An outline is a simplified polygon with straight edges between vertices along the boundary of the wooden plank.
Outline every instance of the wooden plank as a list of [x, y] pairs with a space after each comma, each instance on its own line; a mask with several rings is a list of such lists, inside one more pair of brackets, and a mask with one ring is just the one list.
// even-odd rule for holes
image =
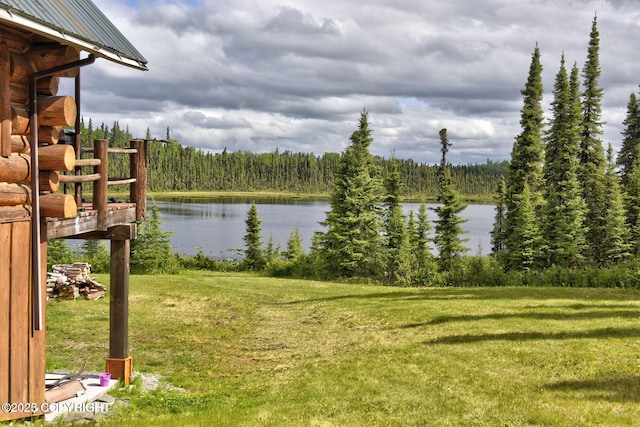
[[[46, 342], [45, 334], [46, 304], [47, 293], [46, 290], [47, 266], [47, 249], [46, 228], [41, 233], [40, 247], [41, 261], [40, 285], [42, 289], [41, 294], [41, 301], [43, 325], [42, 330], [38, 331], [32, 330], [29, 340], [29, 402], [41, 404], [45, 402], [45, 398]], [[30, 305], [30, 309], [33, 310], [33, 299]], [[30, 295], [34, 294], [30, 291]]]
[[[10, 307], [10, 290], [11, 240], [11, 229], [12, 227], [10, 223], [0, 223], [0, 403], [9, 402], [9, 343], [10, 319], [8, 307]], [[0, 421], [4, 415], [0, 413]]]
[[28, 309], [30, 296], [30, 247], [31, 225], [29, 220], [13, 224], [11, 243], [11, 272], [10, 276], [11, 286], [10, 323], [10, 390], [9, 397], [11, 402], [28, 402], [28, 383], [29, 377], [28, 360], [28, 342], [31, 329], [31, 317]]

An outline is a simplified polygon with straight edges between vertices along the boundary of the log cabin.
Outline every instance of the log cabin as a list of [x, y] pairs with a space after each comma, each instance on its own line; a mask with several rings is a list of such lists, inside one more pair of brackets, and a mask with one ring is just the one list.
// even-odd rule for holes
[[[42, 415], [41, 404], [45, 402], [45, 368], [46, 346], [45, 333], [47, 241], [54, 238], [79, 239], [107, 239], [111, 241], [109, 349], [105, 370], [128, 384], [133, 364], [128, 349], [128, 301], [130, 240], [136, 237], [136, 222], [144, 220], [146, 206], [145, 141], [133, 140], [129, 149], [111, 149], [106, 140], [96, 140], [92, 147], [82, 147], [80, 136], [81, 70], [99, 58], [141, 70], [147, 70], [147, 61], [97, 7], [89, 0], [0, 0], [0, 403], [29, 403], [37, 407], [36, 412], [0, 411], [0, 421]], [[111, 180], [108, 176], [108, 152], [130, 156], [131, 177]], [[109, 204], [107, 196], [108, 186], [116, 183], [130, 185], [130, 199], [128, 203]], [[62, 96], [57, 93], [61, 79], [67, 79], [75, 95]], [[92, 202], [83, 202], [82, 188], [86, 182], [93, 183]], [[64, 132], [73, 136], [70, 144], [65, 143]]]

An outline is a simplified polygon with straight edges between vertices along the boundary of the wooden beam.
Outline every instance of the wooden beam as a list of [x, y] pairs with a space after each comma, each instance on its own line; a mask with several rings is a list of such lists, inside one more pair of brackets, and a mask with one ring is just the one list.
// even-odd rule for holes
[[70, 237], [70, 239], [95, 240], [134, 240], [137, 236], [137, 227], [135, 223], [128, 224], [123, 224], [110, 228], [106, 231], [93, 231]]
[[[98, 230], [98, 221], [96, 212], [81, 212], [78, 217], [68, 219], [52, 218], [47, 219], [48, 226], [47, 231], [47, 235], [48, 239], [59, 238], [67, 238], [72, 239], [79, 235], [86, 233], [93, 232]], [[108, 208], [106, 220], [106, 228], [108, 229], [117, 225], [130, 223], [135, 221], [135, 205], [127, 205], [117, 209]]]
[[125, 359], [129, 357], [128, 336], [128, 305], [129, 283], [130, 251], [130, 240], [112, 240], [111, 244], [110, 263], [111, 267], [110, 276], [110, 328], [109, 351], [109, 358]]

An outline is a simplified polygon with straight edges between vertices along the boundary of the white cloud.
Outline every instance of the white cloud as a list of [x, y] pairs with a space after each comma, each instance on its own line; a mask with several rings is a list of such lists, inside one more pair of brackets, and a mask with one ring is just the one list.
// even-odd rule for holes
[[629, 0], [501, 0], [453, 1], [371, 0], [356, 3], [333, 0], [211, 0], [189, 1], [145, 0], [96, 0], [97, 4], [149, 61], [149, 72], [136, 71], [101, 60], [84, 72], [83, 114], [99, 122], [128, 124], [135, 135], [144, 135], [148, 127], [157, 137], [164, 137], [167, 126], [182, 144], [214, 150], [281, 150], [322, 152], [343, 150], [363, 108], [368, 109], [375, 140], [370, 150], [385, 157], [395, 150], [395, 156], [433, 163], [439, 161], [438, 130], [446, 126], [452, 146], [451, 161], [461, 163], [508, 158], [514, 138], [519, 132], [520, 92], [526, 81], [531, 54], [537, 42], [541, 49], [544, 69], [545, 105], [550, 102], [553, 83], [563, 51], [568, 64], [584, 64], [592, 18], [597, 11], [601, 45], [603, 101], [604, 139], [619, 146], [621, 125], [629, 95], [640, 84], [640, 64], [635, 59], [635, 42], [640, 31], [640, 4]]

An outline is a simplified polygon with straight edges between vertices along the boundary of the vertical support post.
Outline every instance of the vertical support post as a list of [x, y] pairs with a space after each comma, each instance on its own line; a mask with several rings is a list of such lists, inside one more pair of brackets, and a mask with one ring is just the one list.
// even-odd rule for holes
[[106, 362], [106, 371], [111, 373], [114, 378], [122, 379], [125, 385], [129, 384], [132, 371], [132, 364], [128, 346], [128, 305], [129, 283], [130, 249], [130, 240], [126, 239], [118, 240], [111, 239], [111, 245], [110, 262], [111, 266], [110, 277], [110, 323], [109, 356]]
[[94, 158], [97, 158], [101, 160], [100, 164], [94, 167], [94, 173], [100, 174], [100, 178], [94, 182], [93, 201], [93, 206], [97, 213], [97, 229], [100, 231], [107, 231], [107, 196], [108, 174], [108, 141], [105, 139], [96, 139], [94, 142]]
[[147, 179], [146, 154], [147, 142], [144, 140], [135, 140], [131, 142], [131, 148], [136, 149], [136, 153], [131, 155], [130, 162], [130, 167], [131, 177], [136, 178], [136, 182], [130, 186], [130, 198], [131, 202], [136, 204], [136, 221], [140, 222], [145, 220], [146, 215], [146, 201]]
[[11, 117], [10, 94], [10, 87], [9, 83], [10, 75], [10, 54], [9, 49], [6, 43], [2, 42], [0, 45], [0, 156], [6, 157], [11, 155]]
[[[80, 159], [82, 152], [81, 117], [82, 119], [81, 108], [81, 68], [78, 68], [78, 72], [74, 80], [75, 82], [75, 99], [77, 111], [75, 126], [75, 149], [76, 159]], [[77, 206], [82, 206], [82, 183], [80, 182], [75, 183], [74, 194]], [[74, 173], [76, 176], [81, 175], [81, 167], [76, 167]]]

